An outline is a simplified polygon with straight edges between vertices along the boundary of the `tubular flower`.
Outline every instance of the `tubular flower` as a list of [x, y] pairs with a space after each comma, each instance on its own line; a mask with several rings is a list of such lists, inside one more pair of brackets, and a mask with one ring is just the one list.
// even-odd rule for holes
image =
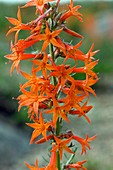
[[78, 12], [78, 9], [82, 7], [79, 5], [78, 5], [74, 7], [72, 6], [74, 5], [73, 0], [70, 0], [70, 5], [67, 7], [69, 7], [69, 11], [68, 11], [61, 16], [60, 21], [64, 21], [65, 20], [71, 16], [74, 16], [81, 21], [82, 21], [82, 17], [81, 19], [82, 14]]
[[35, 166], [32, 166], [26, 162], [24, 162], [27, 167], [31, 170], [45, 170], [45, 168], [39, 168], [38, 165], [38, 159], [36, 159]]
[[42, 48], [42, 52], [44, 52], [49, 44], [50, 43], [54, 45], [56, 47], [58, 47], [62, 49], [64, 47], [60, 45], [56, 39], [57, 36], [62, 32], [62, 28], [58, 30], [56, 30], [52, 32], [50, 30], [48, 24], [46, 24], [45, 34], [39, 34], [36, 36], [32, 36], [33, 39], [38, 41], [41, 40], [39, 41], [43, 40], [44, 42]]
[[94, 136], [90, 138], [88, 137], [90, 136], [86, 135], [86, 139], [82, 138], [78, 136], [72, 136], [73, 139], [77, 141], [81, 144], [82, 148], [81, 154], [85, 153], [86, 155], [86, 146], [89, 150], [90, 149], [90, 145], [89, 142], [90, 142], [96, 138], [96, 136]]
[[84, 114], [83, 109], [84, 108], [81, 108], [80, 102], [82, 102], [86, 96], [84, 93], [82, 95], [81, 92], [77, 91], [79, 90], [74, 88], [74, 84], [72, 84], [70, 88], [66, 88], [64, 91], [64, 92], [67, 96], [66, 97], [61, 99], [61, 100], [64, 104], [64, 106], [67, 113], [69, 111], [73, 108], [78, 110], [83, 114]]
[[31, 6], [35, 6], [36, 8], [36, 15], [39, 11], [41, 15], [42, 14], [44, 13], [44, 5], [47, 3], [54, 1], [55, 0], [30, 0], [30, 1], [26, 3], [27, 4], [23, 6], [23, 8]]
[[78, 110], [71, 110], [70, 109], [69, 114], [74, 115], [78, 115], [78, 117], [82, 117], [81, 116], [85, 117], [85, 118], [88, 122], [89, 124], [90, 122], [90, 120], [86, 114], [91, 110], [93, 106], [87, 106], [87, 102], [86, 101], [82, 107], [81, 106], [82, 111]]
[[[54, 151], [51, 153], [50, 161], [48, 165], [49, 166], [46, 166], [45, 170], [58, 170], [56, 162], [56, 151]], [[52, 143], [52, 149], [54, 150], [54, 147], [57, 145], [54, 143]]]
[[67, 50], [66, 53], [65, 60], [63, 61], [67, 61], [70, 57], [71, 58], [75, 61], [80, 60], [84, 61], [85, 60], [84, 53], [79, 50], [78, 48], [82, 45], [82, 41], [79, 42], [79, 43], [74, 46], [73, 46], [69, 44], [65, 44]]
[[22, 23], [21, 15], [20, 8], [19, 6], [18, 8], [17, 17], [18, 19], [13, 18], [9, 17], [6, 17], [11, 24], [16, 25], [8, 31], [6, 35], [10, 35], [9, 34], [16, 31], [15, 37], [15, 41], [16, 43], [18, 39], [18, 35], [20, 31], [21, 30], [30, 30], [30, 27], [27, 25]]
[[54, 135], [55, 142], [56, 140], [56, 146], [50, 151], [53, 152], [58, 150], [60, 155], [60, 159], [62, 160], [62, 156], [63, 150], [64, 150], [72, 154], [74, 154], [74, 152], [70, 149], [69, 148], [67, 145], [72, 139], [72, 137], [70, 137], [70, 138], [65, 140], [61, 140], [55, 136]]
[[98, 60], [94, 61], [93, 61], [87, 64], [83, 67], [76, 68], [72, 71], [75, 73], [86, 73], [86, 76], [92, 77], [93, 79], [97, 79], [98, 78], [97, 74], [93, 71], [91, 70], [98, 64]]
[[38, 116], [39, 106], [40, 104], [46, 100], [47, 100], [47, 96], [38, 96], [38, 94], [36, 92], [32, 91], [28, 91], [21, 87], [23, 86], [21, 84], [20, 88], [23, 94], [22, 94], [16, 99], [19, 100], [19, 105], [18, 110], [22, 109], [21, 108], [21, 107], [26, 106], [30, 109], [28, 111], [29, 117], [32, 117], [35, 113], [37, 117]]
[[47, 78], [47, 70], [51, 70], [53, 67], [49, 64], [48, 63], [48, 56], [45, 52], [44, 55], [44, 56], [42, 60], [41, 61], [39, 60], [35, 60], [31, 61], [36, 65], [38, 65], [38, 66], [34, 71], [38, 72], [39, 71], [41, 70], [42, 72], [42, 74], [46, 80]]
[[64, 111], [64, 107], [59, 105], [56, 99], [53, 97], [53, 108], [49, 110], [48, 110], [44, 113], [53, 113], [53, 122], [55, 125], [57, 121], [59, 116], [65, 120], [65, 121], [69, 122], [67, 115], [66, 117], [66, 112]]
[[41, 134], [46, 138], [44, 139], [48, 139], [46, 137], [46, 132], [51, 124], [51, 122], [49, 122], [45, 123], [43, 117], [42, 116], [42, 112], [40, 112], [39, 120], [37, 122], [33, 123], [27, 123], [27, 125], [35, 129], [32, 134], [30, 142], [31, 145], [37, 137]]
[[35, 91], [33, 92], [40, 90], [41, 86], [46, 80], [45, 79], [41, 77], [37, 77], [36, 72], [33, 70], [35, 69], [33, 66], [32, 70], [32, 74], [30, 74], [26, 73], [21, 70], [20, 71], [20, 72], [24, 78], [25, 77], [28, 81], [24, 84], [23, 83], [22, 88], [24, 88], [31, 87], [31, 91]]
[[66, 27], [63, 27], [63, 29], [64, 31], [72, 36], [80, 38], [83, 38], [83, 36], [78, 33], [77, 33], [74, 31], [73, 31]]
[[87, 60], [86, 61], [87, 63], [91, 61], [91, 59], [95, 59], [93, 57], [97, 52], [98, 54], [99, 50], [93, 51], [94, 47], [94, 45], [93, 43], [86, 55], [87, 57], [86, 56]]
[[95, 78], [97, 79], [93, 79], [91, 76], [90, 78], [88, 78], [85, 80], [75, 80], [75, 86], [77, 86], [77, 87], [82, 89], [83, 91], [84, 89], [84, 93], [85, 92], [88, 97], [90, 92], [91, 93], [95, 96], [96, 96], [96, 95], [95, 91], [90, 87], [93, 85], [98, 81], [98, 77]]
[[30, 54], [24, 53], [24, 50], [35, 43], [34, 40], [32, 41], [23, 40], [19, 40], [14, 46], [11, 42], [11, 48], [12, 54], [9, 54], [4, 57], [6, 58], [13, 62], [13, 63], [10, 70], [10, 73], [11, 75], [14, 70], [15, 67], [18, 73], [19, 71], [20, 73], [20, 62], [21, 60], [25, 60], [33, 58], [37, 57], [36, 56], [36, 54]]
[[67, 67], [63, 64], [59, 66], [53, 66], [53, 72], [50, 73], [50, 76], [53, 76], [58, 77], [61, 84], [63, 86], [67, 80], [68, 80], [73, 83], [74, 81], [74, 80], [71, 76], [70, 74], [73, 72], [74, 68], [75, 67], [69, 68], [65, 68]]
[[47, 138], [43, 137], [34, 143], [38, 144], [41, 144], [47, 142], [49, 140], [54, 139], [54, 135], [52, 134], [47, 136], [45, 137]]
[[88, 170], [82, 165], [88, 161], [85, 160], [83, 161], [77, 162], [73, 164], [69, 164], [64, 166], [65, 169], [69, 170], [69, 169], [73, 168], [77, 170]]

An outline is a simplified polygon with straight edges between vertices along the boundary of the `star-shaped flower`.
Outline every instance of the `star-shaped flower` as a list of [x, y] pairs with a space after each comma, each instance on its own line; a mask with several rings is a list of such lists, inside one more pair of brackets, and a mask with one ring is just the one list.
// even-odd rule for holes
[[50, 151], [53, 152], [58, 150], [60, 155], [60, 159], [62, 160], [62, 156], [63, 150], [64, 150], [72, 154], [74, 154], [74, 153], [67, 145], [72, 139], [72, 137], [68, 138], [70, 139], [62, 140], [60, 139], [55, 136], [54, 135], [55, 142], [56, 140], [56, 146]]
[[32, 134], [30, 142], [31, 145], [37, 137], [41, 134], [46, 138], [44, 139], [48, 139], [46, 137], [46, 133], [48, 130], [48, 128], [51, 124], [51, 122], [47, 122], [45, 123], [43, 118], [42, 115], [42, 111], [39, 116], [39, 121], [38, 121], [34, 123], [27, 123], [27, 125], [33, 128], [34, 129], [35, 129]]
[[30, 30], [30, 29], [29, 25], [27, 25], [22, 23], [21, 14], [20, 7], [18, 7], [17, 17], [18, 19], [13, 18], [9, 17], [6, 17], [10, 23], [14, 25], [14, 27], [9, 30], [6, 35], [10, 34], [11, 33], [16, 31], [15, 37], [15, 41], [16, 43], [18, 39], [18, 35], [20, 31], [21, 30]]

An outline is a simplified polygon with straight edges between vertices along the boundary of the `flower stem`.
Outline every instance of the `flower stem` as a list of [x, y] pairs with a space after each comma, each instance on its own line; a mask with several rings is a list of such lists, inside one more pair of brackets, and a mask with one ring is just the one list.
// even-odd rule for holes
[[[54, 59], [53, 46], [50, 42], [49, 47], [50, 54], [52, 57], [53, 63], [55, 59], [55, 57]], [[57, 81], [55, 77], [53, 75], [53, 81], [52, 81], [55, 86], [57, 83]]]
[[[61, 170], [60, 163], [60, 155], [58, 150], [56, 153], [56, 161], [58, 170]], [[60, 132], [60, 122], [59, 117], [56, 124], [56, 136], [59, 136]], [[53, 63], [55, 60], [53, 50], [53, 46], [50, 42], [49, 46], [49, 50], [50, 54], [52, 57]], [[55, 86], [57, 83], [56, 77], [53, 76], [53, 80], [52, 81]]]
[[60, 163], [60, 158], [59, 151], [57, 151], [56, 154], [56, 158], [57, 160], [56, 161], [58, 170], [61, 170]]
[[[58, 170], [61, 170], [60, 163], [60, 156], [59, 151], [57, 151], [56, 156], [57, 162], [57, 166]], [[56, 136], [59, 136], [60, 132], [60, 122], [59, 117], [56, 124]]]
[[74, 154], [72, 154], [66, 163], [66, 165], [70, 164], [72, 160], [73, 160], [75, 156], [75, 152], [77, 151], [77, 147], [75, 147], [74, 152], [73, 150]]

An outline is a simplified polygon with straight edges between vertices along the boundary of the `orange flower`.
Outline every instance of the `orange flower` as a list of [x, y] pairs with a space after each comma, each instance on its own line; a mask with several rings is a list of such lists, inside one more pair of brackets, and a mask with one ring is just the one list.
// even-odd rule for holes
[[[39, 107], [40, 103], [41, 103], [47, 100], [49, 98], [46, 96], [38, 95], [37, 92], [32, 91], [34, 90], [28, 91], [23, 88], [22, 89], [22, 85], [20, 85], [20, 90], [21, 90], [23, 94], [20, 95], [17, 99], [17, 100], [21, 100], [19, 102], [18, 112], [21, 108], [21, 107], [26, 106], [30, 109], [28, 111], [29, 117], [35, 116], [33, 115], [37, 114], [35, 115], [38, 116]], [[29, 114], [33, 113], [32, 114], [32, 115]]]
[[35, 129], [32, 134], [30, 142], [31, 145], [37, 137], [41, 134], [46, 138], [44, 139], [48, 139], [46, 137], [46, 131], [48, 131], [48, 129], [51, 124], [51, 122], [49, 122], [45, 123], [43, 117], [42, 116], [42, 112], [40, 112], [39, 120], [37, 122], [33, 123], [26, 123], [27, 125]]
[[65, 44], [67, 51], [66, 57], [64, 61], [69, 60], [67, 59], [71, 58], [76, 61], [79, 60], [83, 61], [85, 64], [85, 65], [89, 63], [93, 60], [94, 60], [93, 56], [100, 50], [92, 51], [94, 48], [94, 44], [92, 44], [92, 45], [88, 52], [86, 53], [88, 54], [84, 54], [81, 50], [77, 49], [82, 45], [82, 41], [79, 42], [79, 43], [73, 46], [69, 44]]
[[81, 21], [82, 21], [82, 17], [81, 19], [82, 14], [78, 12], [78, 9], [82, 7], [79, 5], [78, 5], [74, 7], [72, 6], [74, 5], [73, 0], [70, 0], [70, 5], [67, 7], [69, 7], [69, 11], [68, 11], [61, 16], [60, 21], [64, 21], [65, 20], [71, 16], [75, 16], [77, 18]]
[[86, 55], [87, 57], [86, 56], [86, 61], [85, 62], [89, 63], [93, 58], [94, 60], [93, 56], [97, 53], [100, 51], [99, 50], [93, 51], [94, 47], [94, 43], [93, 43]]
[[72, 139], [72, 137], [68, 138], [70, 139], [62, 140], [60, 139], [55, 136], [54, 135], [55, 142], [56, 140], [56, 146], [50, 151], [53, 152], [58, 150], [60, 155], [60, 159], [62, 160], [62, 156], [63, 150], [64, 150], [72, 154], [74, 154], [74, 152], [72, 152], [71, 148], [70, 150], [68, 146], [66, 146]]
[[32, 70], [32, 74], [30, 74], [26, 73], [21, 70], [20, 71], [20, 72], [24, 78], [25, 77], [28, 81], [24, 84], [22, 86], [22, 88], [32, 87], [30, 88], [32, 92], [33, 90], [34, 92], [40, 90], [41, 86], [46, 80], [45, 79], [41, 77], [37, 77], [36, 72], [33, 70], [35, 69], [33, 66]]
[[[42, 77], [38, 77], [36, 73], [36, 69], [35, 71], [36, 68], [33, 67], [32, 70], [32, 74], [28, 74], [20, 70], [20, 72], [28, 81], [20, 87], [23, 88], [31, 87], [30, 88], [30, 92], [31, 90], [33, 94], [33, 92], [36, 93], [41, 96], [49, 96], [46, 98], [48, 99], [44, 101], [43, 104], [45, 103], [46, 107], [47, 109], [47, 107], [51, 107], [51, 103], [52, 101], [50, 100], [48, 100], [54, 96], [56, 96], [59, 91], [60, 86], [58, 83], [55, 87], [53, 84], [52, 85], [49, 79], [46, 79]], [[39, 105], [40, 107], [41, 102]]]
[[39, 168], [38, 165], [38, 159], [36, 159], [35, 166], [32, 166], [26, 162], [24, 162], [27, 167], [31, 170], [45, 170], [45, 166], [44, 168]]
[[64, 47], [60, 45], [56, 39], [56, 38], [58, 35], [59, 34], [62, 32], [62, 29], [56, 30], [52, 32], [51, 32], [47, 23], [46, 24], [45, 34], [39, 34], [35, 36], [32, 36], [32, 38], [37, 40], [37, 41], [41, 40], [39, 41], [44, 40], [44, 42], [42, 48], [42, 52], [44, 52], [49, 44], [50, 43], [54, 45], [56, 47], [58, 47], [62, 49]]
[[59, 66], [55, 65], [53, 67], [53, 72], [50, 73], [50, 76], [53, 76], [58, 77], [61, 84], [63, 86], [67, 80], [68, 80], [73, 83], [74, 81], [73, 77], [70, 75], [73, 71], [74, 69], [74, 67], [70, 68], [68, 68], [63, 64], [61, 65], [57, 65]]
[[75, 66], [75, 70], [74, 68], [73, 73], [86, 73], [86, 76], [93, 77], [91, 78], [97, 79], [98, 78], [97, 74], [92, 70], [98, 63], [98, 60], [94, 61], [93, 61], [89, 63], [87, 63], [86, 61], [85, 66], [76, 68]]
[[85, 160], [83, 161], [77, 162], [73, 164], [69, 164], [64, 166], [66, 170], [67, 169], [68, 170], [68, 169], [75, 168], [77, 170], [88, 170], [82, 165], [88, 161]]
[[76, 32], [71, 30], [68, 28], [64, 26], [63, 29], [64, 31], [72, 36], [78, 37], [79, 38], [83, 38], [83, 36], [78, 33], [76, 33]]
[[92, 70], [98, 63], [99, 60], [95, 60], [97, 61], [90, 62], [90, 63], [85, 65], [84, 72], [86, 72], [86, 75], [88, 75], [93, 78], [97, 79], [98, 78], [96, 73], [93, 71]]
[[83, 105], [82, 107], [81, 105], [82, 112], [79, 110], [71, 110], [70, 109], [69, 114], [74, 115], [78, 115], [78, 117], [84, 116], [88, 122], [89, 124], [90, 122], [90, 118], [89, 120], [88, 116], [85, 115], [91, 110], [93, 106], [87, 106], [87, 102], [89, 101], [86, 101]]
[[84, 114], [83, 109], [84, 108], [81, 108], [80, 102], [84, 102], [83, 101], [86, 96], [83, 92], [79, 91], [76, 87], [75, 89], [75, 85], [73, 83], [70, 88], [66, 88], [63, 90], [64, 94], [68, 94], [67, 95], [66, 97], [61, 99], [61, 103], [62, 101], [64, 103], [64, 107], [66, 112], [69, 112], [72, 108], [75, 109], [79, 110], [81, 113], [82, 114]]
[[[12, 48], [11, 46], [13, 52], [17, 51], [18, 52], [23, 52], [28, 48], [33, 45], [38, 41], [34, 40], [33, 40], [29, 38], [25, 38], [27, 39], [21, 39], [17, 41], [13, 46], [12, 44]], [[14, 51], [13, 49], [14, 47]]]
[[[48, 165], [49, 166], [46, 166], [45, 170], [58, 170], [57, 166], [56, 165], [56, 150], [54, 151], [53, 151], [51, 155], [50, 162]], [[54, 150], [54, 147], [57, 145], [54, 143], [52, 143], [52, 149]]]
[[30, 27], [27, 25], [22, 23], [21, 15], [20, 8], [19, 6], [18, 8], [17, 17], [18, 19], [13, 18], [9, 17], [6, 17], [11, 24], [16, 25], [8, 31], [6, 35], [10, 34], [11, 33], [16, 31], [15, 37], [15, 41], [16, 43], [18, 39], [18, 35], [20, 31], [21, 30], [30, 30]]
[[15, 67], [18, 73], [19, 71], [20, 73], [20, 61], [22, 60], [26, 60], [31, 58], [35, 58], [36, 56], [36, 54], [30, 54], [24, 53], [24, 50], [35, 43], [35, 41], [33, 40], [29, 41], [25, 40], [19, 40], [14, 46], [11, 42], [11, 48], [12, 54], [9, 54], [4, 57], [12, 61], [13, 63], [10, 70], [10, 73], [11, 75], [14, 70]]
[[53, 124], [56, 125], [57, 120], [59, 116], [65, 120], [65, 121], [69, 122], [68, 118], [67, 118], [65, 110], [64, 112], [64, 107], [59, 105], [57, 101], [53, 95], [53, 99], [52, 97], [53, 101], [53, 108], [49, 110], [48, 110], [44, 112], [48, 114], [49, 113], [53, 113]]
[[98, 81], [98, 77], [95, 78], [97, 79], [93, 79], [91, 76], [90, 78], [86, 77], [86, 80], [75, 80], [75, 86], [82, 89], [83, 91], [84, 89], [84, 93], [85, 92], [87, 96], [89, 96], [89, 92], [93, 94], [95, 97], [96, 95], [95, 91], [89, 86], [95, 85], [94, 84]]
[[[43, 137], [34, 143], [38, 144], [41, 144], [48, 141], [48, 140], [53, 139], [54, 139], [54, 135], [52, 134], [47, 136], [45, 137], [47, 138]], [[53, 124], [53, 126], [54, 126], [54, 125]]]
[[67, 59], [71, 58], [75, 61], [80, 60], [84, 61], [85, 60], [84, 53], [78, 49], [82, 44], [82, 41], [80, 41], [80, 42], [73, 46], [69, 44], [65, 44], [66, 48], [67, 51], [65, 52], [67, 52], [66, 55], [65, 60], [63, 61], [69, 60]]
[[26, 7], [32, 6], [36, 6], [36, 15], [38, 12], [39, 11], [42, 15], [44, 11], [44, 6], [46, 3], [54, 1], [55, 0], [30, 0], [30, 1], [26, 3], [27, 4], [23, 6], [23, 8]]
[[41, 61], [39, 60], [33, 60], [32, 62], [36, 65], [38, 65], [38, 67], [33, 70], [37, 72], [41, 70], [42, 72], [42, 74], [46, 80], [47, 78], [47, 70], [51, 70], [53, 68], [49, 63], [48, 65], [48, 60], [49, 58], [47, 54], [48, 53], [44, 53], [44, 56], [42, 60]]
[[78, 136], [74, 136], [73, 134], [72, 138], [77, 141], [81, 144], [82, 148], [81, 154], [85, 153], [86, 155], [86, 146], [88, 149], [92, 149], [90, 147], [89, 141], [90, 142], [96, 138], [96, 136], [90, 137], [90, 139], [88, 135], [86, 135], [86, 139], [82, 138]]

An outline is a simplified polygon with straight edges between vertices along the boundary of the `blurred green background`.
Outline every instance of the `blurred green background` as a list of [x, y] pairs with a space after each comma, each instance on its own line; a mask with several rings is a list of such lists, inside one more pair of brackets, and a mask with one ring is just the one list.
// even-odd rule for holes
[[[100, 51], [96, 56], [99, 60], [98, 66], [96, 66], [95, 71], [99, 74], [100, 80], [95, 87], [95, 89], [100, 98], [106, 98], [106, 100], [108, 104], [113, 106], [112, 99], [111, 95], [113, 95], [113, 1], [93, 2], [87, 1], [89, 2], [76, 1], [75, 5], [76, 4], [82, 5], [80, 11], [83, 15], [84, 22], [81, 23], [73, 18], [67, 21], [67, 25], [74, 30], [80, 33], [85, 37], [81, 49], [83, 52], [87, 52], [92, 44], [93, 42], [95, 45], [95, 50], [99, 49]], [[12, 97], [16, 98], [19, 94], [19, 83], [23, 83], [23, 78], [19, 75], [17, 75], [15, 71], [10, 78], [9, 72], [10, 68], [10, 64], [6, 64], [7, 60], [3, 57], [10, 53], [10, 41], [14, 38], [14, 34], [11, 34], [7, 37], [5, 36], [11, 25], [10, 24], [5, 17], [5, 16], [17, 18], [17, 4], [8, 4], [0, 3], [0, 117], [1, 121], [7, 123], [7, 122], [15, 127], [18, 127], [19, 129], [26, 130], [24, 124], [26, 121], [27, 117], [24, 110], [22, 109], [19, 114], [17, 110], [18, 104], [16, 100], [12, 100]], [[101, 164], [97, 161], [100, 157], [97, 159], [98, 154], [95, 159], [90, 159], [89, 165], [87, 163], [88, 170], [112, 170], [113, 168], [112, 164], [103, 162], [102, 169]], [[30, 20], [37, 18], [34, 15], [35, 9], [33, 8], [21, 9], [22, 14], [23, 22], [32, 21]], [[64, 35], [61, 37], [70, 42], [71, 40], [75, 45], [76, 39], [72, 39], [72, 37], [68, 37]], [[60, 10], [65, 10], [67, 7], [67, 5], [62, 5]], [[29, 70], [29, 63], [22, 66]], [[24, 33], [21, 33], [22, 39], [28, 35]], [[100, 113], [103, 106], [103, 110], [105, 105], [99, 106], [98, 104], [98, 108], [100, 107]], [[102, 100], [93, 101], [94, 103], [98, 101], [102, 104]], [[3, 170], [5, 166], [2, 166], [1, 170]], [[112, 109], [109, 111], [113, 112]], [[110, 155], [108, 155], [109, 160]], [[101, 119], [101, 115], [99, 118]], [[113, 136], [113, 132], [111, 135]], [[102, 118], [103, 119], [104, 115]]]

